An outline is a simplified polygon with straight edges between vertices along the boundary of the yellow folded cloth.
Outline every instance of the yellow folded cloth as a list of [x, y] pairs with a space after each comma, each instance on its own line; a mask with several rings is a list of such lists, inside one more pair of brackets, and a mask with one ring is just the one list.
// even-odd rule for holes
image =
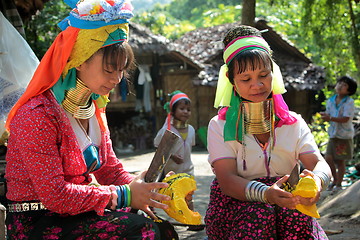
[[[312, 198], [316, 196], [317, 192], [317, 186], [315, 180], [311, 177], [310, 176], [306, 176], [306, 177], [301, 178], [295, 188], [291, 193], [295, 196], [300, 196], [306, 198]], [[316, 204], [310, 205], [309, 206], [305, 205], [299, 204], [295, 206], [297, 210], [309, 216], [317, 218], [321, 218], [318, 212]]]
[[185, 199], [188, 194], [196, 190], [196, 182], [193, 176], [185, 173], [178, 173], [180, 174], [175, 174], [165, 178], [163, 181], [169, 184], [168, 188], [163, 188], [159, 189], [159, 193], [170, 196], [172, 200], [166, 201], [161, 201], [170, 207], [164, 211], [170, 216], [181, 223], [193, 225], [197, 225], [201, 224], [201, 215], [197, 212], [190, 210], [187, 204]]

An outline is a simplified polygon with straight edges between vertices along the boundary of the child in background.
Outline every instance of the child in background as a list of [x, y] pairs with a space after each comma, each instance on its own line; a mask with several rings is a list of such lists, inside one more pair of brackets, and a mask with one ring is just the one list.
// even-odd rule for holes
[[[209, 240], [240, 239], [327, 239], [326, 235], [315, 218], [306, 215], [295, 210], [297, 204], [310, 205], [315, 204], [319, 199], [320, 191], [326, 188], [330, 178], [330, 169], [326, 162], [323, 158], [305, 121], [298, 114], [289, 111], [281, 95], [285, 92], [284, 85], [280, 70], [272, 58], [272, 52], [267, 42], [263, 39], [259, 30], [249, 26], [239, 26], [230, 30], [223, 39], [224, 47], [223, 59], [225, 63], [220, 70], [215, 101], [215, 107], [221, 106], [218, 115], [211, 119], [208, 128], [208, 148], [209, 156], [208, 160], [216, 176], [211, 185], [210, 199], [205, 219], [207, 236]], [[305, 198], [291, 194], [280, 188], [287, 179], [294, 166], [301, 162], [305, 169], [300, 176], [309, 176], [315, 179], [317, 187], [316, 197], [311, 198]]]
[[[175, 173], [186, 173], [194, 176], [194, 166], [191, 160], [191, 152], [192, 148], [195, 144], [195, 130], [188, 122], [191, 115], [191, 102], [188, 96], [184, 93], [178, 90], [170, 93], [170, 101], [165, 104], [164, 107], [168, 114], [165, 122], [162, 128], [158, 132], [154, 140], [154, 146], [157, 148], [165, 132], [168, 129], [180, 136], [182, 140], [174, 147], [174, 151], [164, 168], [164, 169], [161, 179], [166, 176], [163, 174], [172, 171]], [[191, 195], [187, 195], [187, 200], [190, 211], [195, 209]], [[197, 231], [201, 230], [205, 227], [195, 226], [189, 226], [188, 230]]]
[[343, 76], [338, 79], [335, 88], [336, 94], [329, 99], [326, 104], [326, 112], [320, 113], [323, 120], [331, 122], [328, 130], [329, 138], [325, 158], [329, 165], [333, 176], [333, 181], [329, 186], [329, 190], [337, 191], [341, 189], [341, 184], [345, 173], [346, 161], [352, 159], [353, 153], [353, 147], [354, 127], [352, 123], [355, 108], [354, 105], [354, 101], [350, 96], [356, 92], [357, 84], [355, 80], [347, 76]]
[[192, 148], [195, 144], [195, 130], [188, 122], [191, 115], [191, 102], [188, 96], [184, 93], [178, 90], [170, 94], [171, 100], [164, 105], [164, 109], [167, 111], [168, 115], [164, 124], [162, 128], [158, 132], [154, 140], [154, 146], [157, 148], [166, 130], [168, 129], [180, 136], [182, 140], [174, 148], [174, 154], [170, 158], [164, 168], [164, 173], [168, 173], [169, 171], [173, 171], [175, 173], [187, 173], [194, 176], [194, 168], [193, 164], [191, 160], [191, 152]]

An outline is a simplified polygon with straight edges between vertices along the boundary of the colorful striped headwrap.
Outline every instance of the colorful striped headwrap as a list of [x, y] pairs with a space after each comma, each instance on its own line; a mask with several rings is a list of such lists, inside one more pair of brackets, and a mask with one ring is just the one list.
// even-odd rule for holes
[[[132, 6], [128, 0], [64, 0], [68, 5], [73, 8], [68, 17], [59, 23], [59, 27], [63, 30], [56, 38], [42, 59], [29, 84], [25, 92], [12, 109], [9, 114], [5, 127], [9, 130], [10, 123], [17, 110], [31, 98], [42, 93], [48, 89], [53, 88], [57, 101], [61, 104], [63, 99], [65, 90], [75, 87], [76, 79], [75, 68], [82, 64], [101, 48], [121, 42], [127, 41], [129, 30], [128, 22], [131, 17], [133, 17]], [[107, 102], [107, 96], [94, 96], [96, 108], [96, 115], [99, 120], [102, 130], [106, 129], [104, 118], [104, 108]]]
[[175, 103], [179, 101], [179, 100], [186, 99], [190, 101], [191, 101], [189, 97], [184, 93], [179, 90], [177, 90], [168, 95], [171, 97], [170, 101], [165, 103], [164, 108], [167, 112], [168, 114], [167, 119], [168, 129], [170, 129], [171, 121], [171, 112], [173, 107]]

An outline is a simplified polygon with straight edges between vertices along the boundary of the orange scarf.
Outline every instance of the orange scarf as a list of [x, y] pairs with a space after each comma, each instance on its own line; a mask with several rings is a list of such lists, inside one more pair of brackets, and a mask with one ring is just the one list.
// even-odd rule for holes
[[24, 93], [13, 107], [9, 113], [8, 116], [5, 127], [9, 132], [9, 128], [11, 120], [14, 116], [19, 108], [27, 102], [31, 98], [40, 94], [49, 89], [58, 81], [65, 66], [69, 57], [80, 29], [72, 27], [68, 27], [66, 30], [61, 32], [56, 38], [51, 46], [45, 54], [40, 63], [27, 87], [26, 91]]
[[[53, 43], [45, 54], [41, 61], [32, 78], [28, 85], [27, 89], [10, 111], [5, 125], [6, 129], [10, 132], [10, 123], [19, 108], [26, 103], [29, 99], [42, 93], [54, 86], [59, 79], [67, 63], [80, 30], [81, 29], [69, 26], [66, 30], [62, 31], [56, 38]], [[104, 119], [102, 115], [104, 114], [104, 109], [98, 109], [97, 107], [96, 114], [102, 130], [105, 131], [106, 128]]]

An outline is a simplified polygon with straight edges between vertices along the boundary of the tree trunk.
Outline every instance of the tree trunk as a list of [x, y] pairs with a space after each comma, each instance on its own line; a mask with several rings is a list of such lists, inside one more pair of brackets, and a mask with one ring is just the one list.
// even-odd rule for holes
[[242, 7], [242, 11], [241, 24], [245, 25], [254, 26], [255, 24], [255, 14], [256, 0], [243, 0]]
[[359, 34], [357, 30], [356, 21], [356, 17], [353, 11], [353, 8], [351, 0], [348, 0], [350, 14], [352, 33], [352, 37], [351, 41], [353, 50], [353, 54], [355, 62], [357, 68], [360, 69], [360, 54], [358, 54], [360, 51]]

